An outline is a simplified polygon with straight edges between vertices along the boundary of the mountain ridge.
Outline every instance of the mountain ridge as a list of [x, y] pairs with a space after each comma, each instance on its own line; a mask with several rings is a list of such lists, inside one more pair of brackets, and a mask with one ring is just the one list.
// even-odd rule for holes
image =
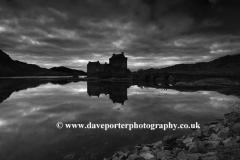
[[64, 72], [59, 70], [59, 71], [49, 69], [40, 67], [39, 66], [34, 64], [30, 64], [16, 60], [13, 60], [8, 54], [4, 52], [0, 49], [0, 77], [4, 77], [25, 76], [66, 76], [81, 75], [85, 75], [87, 74], [83, 71], [67, 68], [65, 67], [66, 70]]
[[209, 74], [213, 74], [222, 75], [220, 74], [227, 75], [240, 75], [240, 54], [237, 54], [233, 55], [227, 55], [208, 62], [202, 62], [187, 64], [178, 64], [171, 66], [159, 69], [160, 68], [154, 68], [137, 71], [140, 72], [149, 72], [154, 73], [163, 72], [187, 73], [185, 74], [202, 74], [200, 75]]
[[73, 75], [85, 75], [87, 74], [83, 71], [75, 69], [70, 69], [66, 67], [62, 66], [58, 66], [60, 67], [54, 67], [50, 68], [50, 70], [63, 73], [71, 73]]

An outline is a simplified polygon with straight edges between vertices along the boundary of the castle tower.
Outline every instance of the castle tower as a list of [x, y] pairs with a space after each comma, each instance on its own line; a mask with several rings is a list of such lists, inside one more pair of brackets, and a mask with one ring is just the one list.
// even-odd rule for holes
[[126, 58], [123, 52], [120, 54], [113, 54], [111, 58], [109, 59], [109, 63], [111, 66], [124, 68], [127, 69], [127, 56]]

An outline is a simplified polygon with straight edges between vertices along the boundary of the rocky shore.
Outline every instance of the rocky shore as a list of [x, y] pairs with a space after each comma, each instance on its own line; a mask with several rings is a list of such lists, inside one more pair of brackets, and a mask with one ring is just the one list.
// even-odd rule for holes
[[236, 112], [225, 113], [223, 119], [219, 119], [215, 121], [201, 126], [201, 128], [192, 132], [192, 134], [186, 136], [180, 137], [173, 135], [169, 135], [165, 136], [162, 140], [155, 143], [149, 144], [142, 144], [136, 145], [132, 151], [125, 152], [119, 151], [114, 154], [111, 158], [106, 158], [103, 160], [239, 160], [240, 158], [240, 113], [235, 111]]

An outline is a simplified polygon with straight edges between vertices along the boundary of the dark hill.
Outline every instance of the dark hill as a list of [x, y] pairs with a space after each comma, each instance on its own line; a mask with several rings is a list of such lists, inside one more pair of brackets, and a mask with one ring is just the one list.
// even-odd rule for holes
[[164, 68], [160, 69], [155, 69], [153, 68], [144, 70], [140, 70], [137, 72], [144, 73], [156, 73], [171, 72], [183, 74], [192, 74], [197, 75], [195, 74], [203, 75], [207, 75], [232, 76], [240, 76], [240, 54], [236, 54], [238, 55], [229, 55], [222, 57], [219, 58], [209, 62], [201, 62], [193, 64], [179, 64]]
[[[1, 50], [0, 51], [0, 77], [4, 77], [23, 76], [68, 76], [72, 75], [72, 73], [62, 72], [55, 71], [50, 69], [42, 68], [38, 66], [33, 64], [29, 64], [15, 60], [12, 60], [10, 56], [5, 53]], [[71, 70], [70, 68], [69, 70]], [[79, 72], [81, 72], [80, 70]]]
[[203, 73], [225, 74], [240, 74], [240, 54], [236, 54], [238, 55], [228, 55], [214, 60], [209, 62], [203, 62], [192, 64], [180, 64], [169, 67], [164, 68], [163, 70], [168, 71], [178, 72]]
[[78, 70], [74, 69], [70, 69], [66, 67], [62, 66], [58, 67], [56, 67], [50, 68], [50, 70], [63, 73], [74, 75], [81, 75], [79, 76], [83, 75], [85, 75], [87, 74], [83, 71]]

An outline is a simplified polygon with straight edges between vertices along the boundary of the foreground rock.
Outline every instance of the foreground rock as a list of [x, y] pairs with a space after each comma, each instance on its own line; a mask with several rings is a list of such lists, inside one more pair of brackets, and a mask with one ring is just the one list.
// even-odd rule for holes
[[[196, 130], [192, 134], [187, 136], [179, 137], [172, 135], [165, 136], [162, 140], [155, 143], [149, 144], [137, 145], [133, 151], [119, 154], [118, 152], [110, 158], [106, 158], [103, 160], [210, 160], [229, 159], [229, 157], [237, 156], [229, 154], [232, 150], [231, 148], [239, 148], [240, 138], [240, 114], [235, 112], [225, 114], [224, 119], [223, 119], [201, 126], [201, 129]], [[224, 155], [219, 154], [220, 149], [225, 149], [229, 149], [227, 153], [228, 158], [224, 157]], [[237, 150], [236, 154], [239, 154], [239, 158], [240, 158], [239, 150]]]

